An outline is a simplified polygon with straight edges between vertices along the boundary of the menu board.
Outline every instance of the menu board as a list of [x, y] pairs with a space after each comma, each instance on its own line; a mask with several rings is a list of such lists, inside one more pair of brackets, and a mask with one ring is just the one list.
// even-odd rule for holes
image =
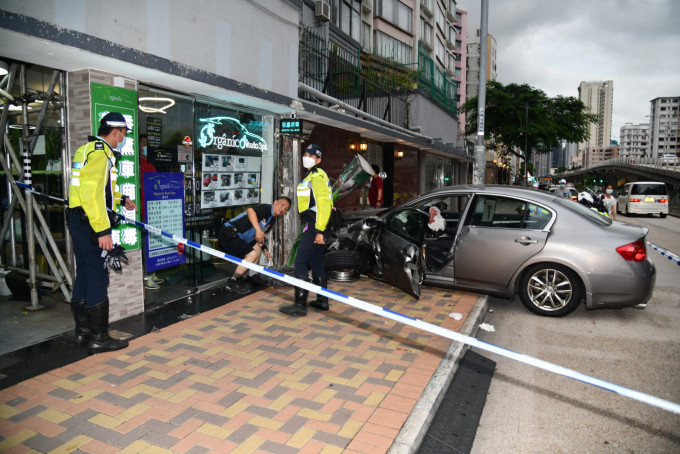
[[147, 119], [146, 130], [148, 145], [152, 147], [157, 148], [161, 146], [162, 128], [162, 118], [148, 117]]
[[203, 153], [201, 189], [202, 203], [203, 208], [254, 204], [259, 203], [260, 197], [261, 156], [241, 156]]

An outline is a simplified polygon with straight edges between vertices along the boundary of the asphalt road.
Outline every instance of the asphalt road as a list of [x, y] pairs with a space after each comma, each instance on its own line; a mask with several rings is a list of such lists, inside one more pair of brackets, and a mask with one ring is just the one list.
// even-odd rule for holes
[[[680, 416], [590, 385], [475, 349], [497, 363], [472, 450], [472, 454], [505, 453], [680, 453]], [[494, 326], [495, 332], [479, 332], [478, 339], [529, 355], [638, 391], [680, 404], [680, 268], [649, 247], [648, 252], [657, 266], [657, 279], [654, 294], [645, 310], [634, 309], [586, 311], [583, 306], [567, 317], [554, 319], [532, 315], [518, 300], [514, 302], [492, 298], [485, 321]], [[628, 218], [622, 215], [618, 219], [649, 227], [648, 240], [680, 256], [680, 219], [669, 217], [665, 219], [641, 217]]]

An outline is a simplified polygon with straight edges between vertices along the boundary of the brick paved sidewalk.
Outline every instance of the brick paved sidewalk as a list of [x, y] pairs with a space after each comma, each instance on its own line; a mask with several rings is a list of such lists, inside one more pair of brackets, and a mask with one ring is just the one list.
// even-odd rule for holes
[[[292, 287], [269, 288], [136, 339], [125, 350], [95, 355], [0, 391], [0, 452], [155, 453], [228, 453], [384, 453], [390, 448], [451, 345], [451, 341], [333, 301], [329, 312], [310, 311], [306, 317], [294, 318], [278, 313], [278, 306], [292, 301]], [[419, 301], [381, 282], [364, 278], [352, 283], [331, 283], [331, 289], [424, 321], [459, 331], [477, 302], [478, 295], [425, 287]], [[447, 316], [454, 311], [464, 315], [459, 322]]]

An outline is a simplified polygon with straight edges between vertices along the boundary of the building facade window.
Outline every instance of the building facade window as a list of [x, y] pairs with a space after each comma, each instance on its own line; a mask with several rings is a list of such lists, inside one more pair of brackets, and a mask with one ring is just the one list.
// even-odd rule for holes
[[409, 33], [413, 32], [412, 20], [413, 16], [413, 10], [409, 7], [397, 0], [377, 0], [377, 16], [381, 17], [395, 25], [401, 29]]
[[446, 17], [440, 5], [438, 4], [437, 3], [436, 18], [436, 22], [438, 26], [443, 33], [446, 33], [446, 21], [445, 17]]
[[435, 54], [437, 58], [443, 66], [446, 64], [446, 54], [445, 47], [442, 41], [439, 37], [437, 37], [435, 45]]
[[362, 24], [360, 12], [361, 10], [361, 0], [331, 0], [331, 21], [343, 32], [357, 42], [361, 42], [361, 32]]
[[375, 53], [380, 56], [390, 58], [400, 63], [407, 64], [411, 63], [412, 47], [380, 31], [375, 31], [374, 38]]
[[421, 39], [427, 43], [431, 46], [432, 46], [433, 27], [432, 27], [428, 21], [423, 18], [420, 19], [421, 25]]

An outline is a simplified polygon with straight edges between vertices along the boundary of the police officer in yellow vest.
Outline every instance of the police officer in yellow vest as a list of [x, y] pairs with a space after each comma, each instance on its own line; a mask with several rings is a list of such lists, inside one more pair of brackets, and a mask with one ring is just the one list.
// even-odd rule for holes
[[[298, 210], [301, 214], [303, 223], [303, 234], [300, 242], [295, 261], [295, 271], [297, 279], [308, 280], [308, 270], [312, 269], [313, 283], [327, 289], [327, 276], [323, 266], [323, 259], [326, 247], [325, 240], [326, 231], [333, 207], [331, 185], [328, 177], [324, 171], [318, 167], [322, 160], [322, 150], [317, 144], [310, 144], [305, 148], [302, 159], [302, 166], [309, 170], [308, 174], [300, 183], [297, 188], [297, 200]], [[295, 287], [295, 302], [291, 305], [283, 305], [278, 309], [284, 314], [296, 316], [306, 315], [308, 290]], [[317, 299], [308, 304], [312, 307], [325, 311], [329, 309], [328, 298], [317, 294]]]
[[124, 145], [128, 128], [124, 115], [111, 111], [101, 119], [97, 137], [89, 136], [87, 144], [80, 147], [76, 152], [73, 159], [69, 192], [68, 228], [72, 236], [76, 261], [76, 276], [72, 292], [71, 307], [76, 325], [76, 344], [81, 345], [88, 343], [89, 350], [93, 353], [116, 350], [127, 347], [128, 341], [111, 338], [108, 333], [109, 303], [107, 292], [109, 280], [104, 256], [114, 248], [111, 233], [115, 218], [108, 213], [107, 209], [115, 210], [121, 203], [129, 210], [137, 209], [134, 202], [116, 191], [117, 172], [116, 161], [121, 154], [116, 150]]

